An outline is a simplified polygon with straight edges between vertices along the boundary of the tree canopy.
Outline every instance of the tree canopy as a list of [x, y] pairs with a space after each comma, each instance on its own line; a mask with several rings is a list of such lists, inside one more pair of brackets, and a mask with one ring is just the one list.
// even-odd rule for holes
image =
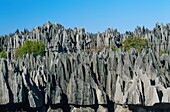
[[6, 58], [7, 56], [7, 55], [5, 51], [1, 51], [0, 54], [0, 58]]
[[126, 38], [123, 42], [122, 44], [125, 51], [127, 51], [131, 48], [135, 48], [136, 50], [140, 52], [140, 50], [141, 52], [143, 48], [149, 48], [149, 44], [147, 40], [147, 39], [142, 38], [138, 37], [133, 37], [135, 38]]
[[26, 40], [28, 41], [24, 41], [26, 42], [16, 50], [15, 54], [17, 58], [20, 57], [21, 57], [27, 54], [28, 53], [29, 54], [33, 54], [34, 56], [43, 55], [44, 55], [45, 51], [45, 44], [41, 42], [32, 41]]

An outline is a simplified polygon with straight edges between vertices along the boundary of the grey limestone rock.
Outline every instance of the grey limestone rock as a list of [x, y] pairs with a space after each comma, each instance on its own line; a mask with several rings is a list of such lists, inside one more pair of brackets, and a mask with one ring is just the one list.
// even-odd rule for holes
[[[84, 28], [65, 29], [62, 25], [48, 22], [42, 26], [35, 27], [32, 31], [25, 30], [20, 32], [19, 30], [12, 34], [0, 36], [0, 50], [7, 52], [7, 59], [1, 58], [0, 69], [0, 111], [6, 111], [6, 109], [10, 110], [15, 107], [14, 111], [21, 110], [45, 112], [67, 112], [71, 111], [76, 112], [97, 112], [130, 112], [169, 111], [170, 100], [170, 72], [169, 68], [170, 64], [170, 47], [169, 43], [170, 39], [169, 31], [170, 29], [169, 25], [157, 24], [153, 30], [149, 30], [144, 27], [136, 27], [135, 32], [127, 32], [123, 34], [119, 33], [116, 29], [108, 29], [104, 32], [95, 34], [85, 32]], [[38, 41], [45, 43], [45, 55], [36, 57], [31, 54], [28, 54], [21, 58], [17, 59], [15, 57], [15, 50], [27, 40]], [[136, 37], [136, 36], [147, 39], [151, 48], [143, 49], [140, 53], [133, 48], [128, 51], [124, 51], [121, 47], [123, 41], [128, 37]]]

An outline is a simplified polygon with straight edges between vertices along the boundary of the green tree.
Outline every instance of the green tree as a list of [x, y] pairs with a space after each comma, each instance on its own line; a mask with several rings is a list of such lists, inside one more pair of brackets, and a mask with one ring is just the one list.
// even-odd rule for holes
[[1, 51], [0, 54], [0, 58], [7, 58], [7, 55], [5, 51]]
[[35, 42], [32, 43], [31, 52], [32, 52], [34, 56], [41, 55], [43, 55], [45, 51], [45, 47], [44, 43], [40, 42], [33, 41]]
[[44, 55], [45, 49], [45, 44], [41, 42], [31, 41], [27, 41], [29, 40], [25, 41], [26, 42], [15, 51], [15, 54], [17, 58], [19, 57], [23, 57], [21, 56], [28, 54], [33, 54], [34, 56], [43, 55]]
[[131, 48], [135, 48], [137, 51], [141, 52], [143, 48], [149, 48], [149, 44], [147, 40], [143, 38], [137, 37], [133, 37], [135, 38], [126, 38], [123, 42], [122, 44], [125, 51], [127, 51]]

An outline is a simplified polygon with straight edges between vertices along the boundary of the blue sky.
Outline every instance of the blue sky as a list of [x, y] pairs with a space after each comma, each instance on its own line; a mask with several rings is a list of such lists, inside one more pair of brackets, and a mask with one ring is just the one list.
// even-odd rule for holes
[[17, 28], [20, 30], [27, 28], [30, 30], [36, 26], [40, 26], [50, 20], [53, 23], [58, 23], [62, 24], [65, 28], [84, 27], [87, 32], [91, 32], [95, 33], [99, 31], [104, 32], [108, 28], [117, 28], [122, 34], [126, 31], [133, 31], [137, 25], [141, 26], [145, 26], [150, 29], [152, 29], [157, 21], [160, 23], [170, 23], [170, 0], [0, 0], [0, 35], [7, 34], [11, 32], [15, 32]]

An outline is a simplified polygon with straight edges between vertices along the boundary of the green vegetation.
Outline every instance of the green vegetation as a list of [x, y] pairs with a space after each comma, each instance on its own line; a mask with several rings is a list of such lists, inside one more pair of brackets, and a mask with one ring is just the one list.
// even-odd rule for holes
[[161, 49], [159, 54], [161, 55], [167, 53], [165, 52], [162, 50]]
[[15, 51], [16, 58], [21, 57], [27, 54], [28, 53], [29, 54], [33, 54], [34, 56], [43, 55], [44, 55], [45, 49], [45, 44], [41, 42], [31, 41], [24, 41], [26, 42]]
[[127, 51], [131, 48], [135, 48], [137, 51], [141, 52], [143, 48], [149, 48], [149, 44], [147, 40], [139, 37], [136, 37], [132, 38], [126, 38], [122, 44], [125, 51]]
[[118, 49], [118, 47], [114, 47], [113, 50], [115, 53]]
[[1, 51], [0, 54], [0, 58], [7, 58], [7, 55], [5, 51]]
[[108, 45], [104, 47], [106, 47], [106, 49], [108, 49], [110, 48], [110, 45]]

